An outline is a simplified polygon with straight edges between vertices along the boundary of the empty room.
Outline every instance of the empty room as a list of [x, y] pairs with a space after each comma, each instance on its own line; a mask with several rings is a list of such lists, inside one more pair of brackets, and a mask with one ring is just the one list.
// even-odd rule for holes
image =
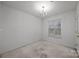
[[0, 58], [79, 58], [79, 1], [0, 1]]

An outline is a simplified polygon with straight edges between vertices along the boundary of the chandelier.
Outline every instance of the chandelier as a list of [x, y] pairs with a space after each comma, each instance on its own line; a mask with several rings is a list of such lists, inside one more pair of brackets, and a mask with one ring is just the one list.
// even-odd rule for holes
[[42, 2], [44, 1], [40, 2], [36, 2], [35, 7], [36, 9], [39, 13], [41, 17], [43, 17], [47, 16], [48, 13], [51, 9], [51, 2], [45, 1], [47, 2]]
[[43, 5], [41, 9], [42, 9], [41, 14], [40, 12], [41, 16], [43, 16], [43, 17], [47, 15], [46, 7]]

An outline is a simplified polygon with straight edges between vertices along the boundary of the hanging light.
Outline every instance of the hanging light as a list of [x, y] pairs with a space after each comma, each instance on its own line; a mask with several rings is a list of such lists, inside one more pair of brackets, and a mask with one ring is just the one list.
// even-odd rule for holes
[[47, 12], [44, 5], [43, 4], [42, 9], [41, 16], [46, 16], [47, 14]]
[[47, 15], [48, 11], [50, 11], [51, 8], [50, 3], [51, 2], [37, 2], [35, 5], [36, 10], [40, 12], [40, 16], [44, 17], [45, 16]]

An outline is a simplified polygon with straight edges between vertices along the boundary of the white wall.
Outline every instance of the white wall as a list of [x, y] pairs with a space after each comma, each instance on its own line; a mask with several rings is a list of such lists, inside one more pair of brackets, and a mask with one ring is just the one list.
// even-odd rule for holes
[[78, 33], [79, 31], [79, 1], [77, 5], [77, 10], [78, 22]]
[[[22, 47], [20, 46], [25, 45], [27, 44], [41, 39], [41, 29], [42, 23], [41, 25], [41, 20], [31, 15], [27, 14], [24, 12], [22, 12], [18, 10], [4, 6], [2, 7], [2, 11], [1, 11], [3, 15], [3, 18], [1, 19], [0, 20], [1, 21], [0, 24], [2, 27], [0, 29], [2, 29], [2, 33], [0, 33], [0, 35], [3, 37], [0, 37], [0, 46], [1, 50], [0, 53], [3, 53], [10, 50], [14, 49], [18, 47]], [[1, 35], [2, 34], [4, 35]]]
[[2, 43], [3, 39], [2, 41], [3, 37], [2, 39], [3, 34], [2, 27], [3, 29], [2, 24], [2, 14], [3, 16], [2, 11], [2, 5], [0, 1], [0, 52], [2, 52], [2, 45], [3, 41]]
[[[51, 18], [45, 19], [43, 21], [43, 28], [44, 26], [43, 31], [43, 39], [46, 40], [51, 41], [58, 44], [62, 44], [67, 46], [74, 47], [75, 41], [75, 35], [74, 37], [75, 33], [75, 11], [73, 10], [71, 11], [67, 11], [69, 12], [62, 13], [58, 15], [52, 16]], [[62, 38], [60, 39], [56, 39], [48, 40], [48, 20], [55, 20], [56, 19], [61, 19], [61, 34]]]
[[[77, 10], [76, 10], [78, 18], [76, 19], [77, 21], [77, 26], [78, 24], [77, 31], [79, 33], [79, 1], [77, 5]], [[77, 48], [79, 49], [79, 37], [76, 37], [76, 43], [78, 44]], [[79, 35], [79, 34], [78, 34], [78, 35]]]

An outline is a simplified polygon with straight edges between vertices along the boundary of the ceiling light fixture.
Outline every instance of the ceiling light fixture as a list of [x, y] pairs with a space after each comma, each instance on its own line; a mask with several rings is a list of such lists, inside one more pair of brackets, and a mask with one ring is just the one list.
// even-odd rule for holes
[[46, 16], [47, 14], [47, 12], [45, 8], [46, 8], [44, 5], [40, 8], [42, 8], [41, 16]]
[[51, 6], [50, 2], [46, 1], [48, 2], [42, 2], [44, 1], [40, 2], [39, 2], [35, 4], [36, 8], [35, 6], [36, 10], [38, 10], [40, 12], [40, 16], [44, 17], [44, 16], [48, 15], [47, 14], [49, 10], [50, 12]]

